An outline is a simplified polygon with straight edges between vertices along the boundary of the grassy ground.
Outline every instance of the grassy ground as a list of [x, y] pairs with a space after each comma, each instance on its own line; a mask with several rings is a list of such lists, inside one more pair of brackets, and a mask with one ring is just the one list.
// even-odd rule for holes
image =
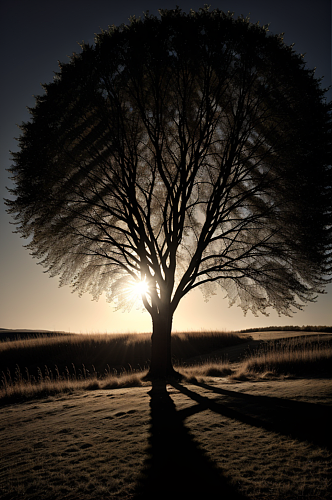
[[[139, 385], [149, 366], [151, 334], [131, 334], [113, 335], [109, 334], [73, 335], [57, 334], [53, 336], [46, 336], [42, 334], [20, 339], [9, 339], [4, 335], [4, 341], [0, 343], [0, 397], [7, 397], [20, 394], [30, 396], [39, 393], [74, 390], [75, 387], [79, 389], [114, 388], [120, 386]], [[172, 349], [174, 365], [181, 366], [197, 355], [205, 355], [230, 346], [241, 345], [247, 340], [247, 336], [241, 336], [237, 334], [221, 332], [193, 332], [174, 334], [172, 338]]]
[[262, 376], [307, 376], [311, 375], [320, 376], [332, 376], [332, 335], [326, 334], [322, 335], [305, 335], [305, 336], [275, 340], [262, 343], [259, 348], [253, 351], [249, 351], [246, 358], [237, 371], [233, 374], [233, 378], [244, 378]]
[[154, 499], [163, 496], [178, 500], [186, 498], [220, 498], [224, 500], [248, 499], [253, 500], [329, 500], [331, 496], [331, 440], [329, 436], [332, 407], [326, 393], [326, 380], [295, 380], [248, 382], [235, 382], [214, 378], [201, 383], [192, 384], [182, 383], [167, 387], [167, 392], [158, 387], [153, 394], [145, 387], [75, 392], [71, 395], [60, 394], [48, 398], [24, 402], [0, 408], [1, 434], [0, 463], [0, 496], [2, 500], [58, 500]]
[[[140, 386], [144, 385], [143, 380], [147, 372], [150, 350], [150, 334], [90, 335], [64, 335], [44, 336], [4, 341], [0, 343], [0, 400], [9, 400], [19, 397], [31, 397], [83, 389], [90, 390]], [[234, 380], [310, 375], [328, 377], [332, 376], [332, 334], [310, 334], [272, 340], [253, 340], [252, 336], [221, 332], [192, 332], [175, 334], [172, 339], [173, 359], [175, 365], [186, 381], [202, 380], [206, 377], [228, 377]]]
[[[96, 376], [79, 379], [77, 370], [69, 379], [54, 381], [55, 385], [68, 384], [63, 393], [49, 387], [44, 389], [45, 398], [26, 398], [2, 400], [5, 405], [0, 410], [0, 498], [4, 500], [93, 499], [148, 500], [162, 495], [181, 500], [197, 496], [227, 500], [330, 500], [332, 496], [332, 440], [330, 430], [332, 417], [331, 366], [331, 335], [300, 335], [289, 339], [253, 336], [244, 343], [222, 347], [214, 334], [213, 350], [199, 357], [193, 345], [179, 368], [186, 377], [182, 382], [166, 386], [144, 386], [139, 371], [116, 377], [112, 388], [111, 378]], [[16, 383], [17, 389], [29, 386], [26, 382]], [[139, 387], [120, 387], [133, 384]], [[184, 347], [184, 336], [180, 343]]]

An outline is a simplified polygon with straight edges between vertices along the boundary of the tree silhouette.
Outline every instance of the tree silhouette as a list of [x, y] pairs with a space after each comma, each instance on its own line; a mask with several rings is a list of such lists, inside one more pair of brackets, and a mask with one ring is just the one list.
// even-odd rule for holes
[[88, 291], [96, 299], [103, 292], [120, 307], [129, 307], [130, 285], [145, 280], [149, 289], [142, 293], [142, 303], [152, 318], [153, 329], [150, 377], [174, 376], [171, 358], [172, 317], [181, 299], [191, 290], [200, 286], [208, 299], [218, 285], [225, 290], [231, 304], [238, 304], [245, 312], [264, 313], [269, 306], [283, 314], [299, 309], [324, 289], [331, 267], [331, 105], [326, 103], [323, 90], [313, 71], [306, 69], [303, 58], [283, 42], [282, 35], [270, 35], [267, 28], [252, 24], [246, 19], [206, 8], [187, 14], [178, 9], [162, 10], [159, 17], [146, 14], [143, 19], [132, 18], [129, 26], [112, 27], [96, 36], [94, 46], [83, 44], [81, 53], [73, 55], [68, 64], [62, 64], [52, 83], [44, 85], [44, 94], [37, 97], [30, 121], [22, 124], [19, 148], [10, 171], [15, 184], [8, 210], [16, 220], [18, 233], [30, 240], [27, 246], [52, 276], [60, 276], [60, 285], [69, 284], [81, 294]]

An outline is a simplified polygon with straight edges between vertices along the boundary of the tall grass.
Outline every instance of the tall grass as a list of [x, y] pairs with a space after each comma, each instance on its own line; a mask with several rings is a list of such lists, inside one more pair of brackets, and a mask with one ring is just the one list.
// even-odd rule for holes
[[257, 375], [264, 376], [273, 375], [277, 376], [284, 375], [296, 376], [307, 375], [317, 375], [332, 376], [332, 345], [331, 336], [327, 335], [313, 336], [297, 337], [267, 342], [262, 344], [258, 350], [249, 353], [246, 359], [231, 377], [234, 378], [244, 378]]
[[[53, 337], [37, 336], [0, 342], [0, 397], [12, 397], [16, 395], [23, 395], [27, 396], [62, 391], [69, 391], [75, 389], [109, 388], [132, 385], [141, 385], [149, 364], [151, 347], [151, 334], [97, 334], [79, 335], [54, 335]], [[173, 361], [176, 366], [180, 366], [191, 358], [232, 345], [238, 344], [248, 339], [235, 334], [222, 332], [188, 332], [172, 334], [172, 343]]]
[[29, 374], [28, 368], [23, 375], [17, 365], [13, 378], [9, 370], [2, 372], [0, 387], [0, 399], [4, 400], [8, 399], [50, 395], [63, 392], [69, 392], [81, 390], [112, 389], [122, 387], [134, 387], [143, 385], [143, 379], [148, 370], [138, 371], [124, 371], [119, 372], [113, 371], [105, 371], [104, 377], [98, 377], [97, 372], [90, 373], [83, 365], [82, 369], [76, 370], [75, 365], [72, 365], [72, 373], [70, 373], [68, 368], [61, 375], [56, 366], [54, 372], [45, 365], [44, 372], [39, 368], [37, 379]]
[[[37, 338], [0, 342], [0, 372], [8, 368], [12, 372], [19, 366], [21, 370], [28, 367], [30, 373], [36, 377], [38, 373], [38, 368], [46, 365], [53, 369], [56, 365], [61, 373], [73, 364], [77, 367], [84, 365], [89, 371], [94, 370], [99, 374], [103, 374], [107, 366], [117, 370], [132, 368], [136, 369], [149, 364], [151, 348], [151, 334], [103, 334], [57, 335], [47, 338], [43, 337]], [[203, 355], [215, 350], [238, 344], [248, 339], [237, 334], [221, 332], [189, 332], [172, 334], [172, 349], [173, 361], [177, 363], [199, 355]]]
[[[134, 386], [143, 385], [149, 362], [150, 350], [150, 334], [123, 334], [119, 335], [105, 334], [73, 335], [64, 336], [44, 337], [0, 342], [0, 398], [10, 398], [18, 396], [31, 396], [65, 392], [81, 389], [85, 390]], [[259, 349], [248, 353], [246, 359], [240, 363], [231, 363], [220, 358], [220, 349], [246, 342], [251, 339], [247, 335], [243, 337], [232, 333], [216, 332], [190, 332], [173, 334], [172, 340], [173, 360], [174, 364], [187, 381], [202, 379], [206, 377], [228, 377], [239, 380], [287, 375], [303, 376], [312, 375], [328, 377], [332, 376], [332, 336], [328, 335], [307, 336], [264, 342]], [[199, 362], [199, 354], [205, 358], [210, 354], [210, 360]]]

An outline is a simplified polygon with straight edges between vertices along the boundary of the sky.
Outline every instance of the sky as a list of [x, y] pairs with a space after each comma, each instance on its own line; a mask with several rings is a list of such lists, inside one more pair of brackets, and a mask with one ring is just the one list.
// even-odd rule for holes
[[[102, 297], [95, 303], [88, 294], [81, 297], [72, 293], [70, 287], [58, 287], [58, 279], [49, 277], [24, 247], [25, 241], [15, 233], [2, 198], [9, 196], [5, 188], [12, 186], [6, 170], [11, 164], [10, 152], [18, 149], [14, 138], [19, 136], [18, 125], [30, 118], [26, 106], [34, 107], [34, 95], [43, 94], [41, 84], [50, 82], [58, 68], [58, 61], [65, 62], [73, 52], [80, 52], [79, 43], [83, 41], [93, 44], [95, 34], [111, 25], [126, 23], [131, 15], [139, 16], [148, 9], [152, 14], [157, 14], [158, 8], [171, 9], [178, 5], [186, 12], [203, 7], [205, 1], [189, 0], [93, 0], [58, 0], [54, 2], [35, 0], [1, 0], [0, 13], [1, 68], [0, 91], [0, 328], [66, 331], [76, 333], [102, 333], [151, 332], [151, 320], [149, 314], [136, 310], [126, 313], [117, 310]], [[331, 0], [281, 0], [277, 1], [255, 0], [210, 0], [211, 7], [234, 12], [235, 16], [249, 15], [252, 22], [259, 21], [261, 25], [269, 24], [271, 33], [285, 33], [284, 39], [287, 44], [295, 43], [295, 50], [303, 55], [309, 69], [316, 67], [316, 77], [323, 77], [322, 87], [331, 86]], [[316, 303], [310, 304], [292, 317], [278, 316], [272, 309], [269, 316], [254, 317], [250, 312], [244, 317], [242, 310], [235, 306], [229, 308], [222, 291], [205, 303], [199, 288], [189, 294], [183, 299], [174, 315], [173, 331], [234, 330], [267, 326], [304, 325], [332, 325], [332, 285], [328, 285], [325, 295], [320, 295]], [[327, 96], [331, 100], [332, 90]]]

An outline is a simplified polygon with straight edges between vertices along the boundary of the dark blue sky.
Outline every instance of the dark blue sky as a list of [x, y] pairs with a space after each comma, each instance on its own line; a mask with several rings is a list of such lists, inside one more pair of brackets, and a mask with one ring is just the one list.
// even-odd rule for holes
[[[15, 138], [20, 134], [16, 124], [29, 119], [26, 107], [34, 105], [34, 96], [43, 93], [40, 84], [51, 81], [57, 68], [57, 61], [67, 61], [67, 56], [80, 51], [78, 43], [82, 41], [93, 43], [94, 34], [112, 24], [127, 23], [130, 15], [138, 16], [147, 10], [156, 15], [158, 8], [174, 8], [178, 3], [184, 11], [201, 8], [204, 3], [199, 1], [111, 0], [59, 0], [52, 2], [33, 0], [2, 0], [0, 8], [1, 42], [0, 149], [0, 328], [32, 328], [80, 331], [121, 331], [150, 330], [150, 316], [134, 312], [130, 314], [114, 313], [111, 306], [103, 300], [96, 304], [88, 296], [80, 299], [65, 288], [59, 290], [56, 279], [49, 279], [22, 246], [25, 242], [12, 232], [2, 199], [7, 196], [5, 185], [10, 186], [6, 170], [10, 165], [9, 150], [16, 150]], [[294, 43], [297, 51], [305, 54], [305, 60], [309, 68], [316, 67], [316, 75], [323, 78], [322, 86], [326, 87], [331, 84], [331, 0], [281, 0], [277, 1], [259, 0], [224, 0], [211, 2], [211, 8], [234, 11], [236, 15], [250, 15], [251, 21], [270, 25], [270, 31], [274, 33], [285, 32], [285, 43]], [[270, 318], [244, 317], [238, 308], [227, 309], [227, 302], [218, 296], [205, 304], [199, 291], [190, 295], [180, 307], [175, 317], [175, 329], [210, 328], [227, 329], [276, 324], [332, 324], [332, 286], [327, 294], [293, 318], [279, 318], [272, 312]]]

